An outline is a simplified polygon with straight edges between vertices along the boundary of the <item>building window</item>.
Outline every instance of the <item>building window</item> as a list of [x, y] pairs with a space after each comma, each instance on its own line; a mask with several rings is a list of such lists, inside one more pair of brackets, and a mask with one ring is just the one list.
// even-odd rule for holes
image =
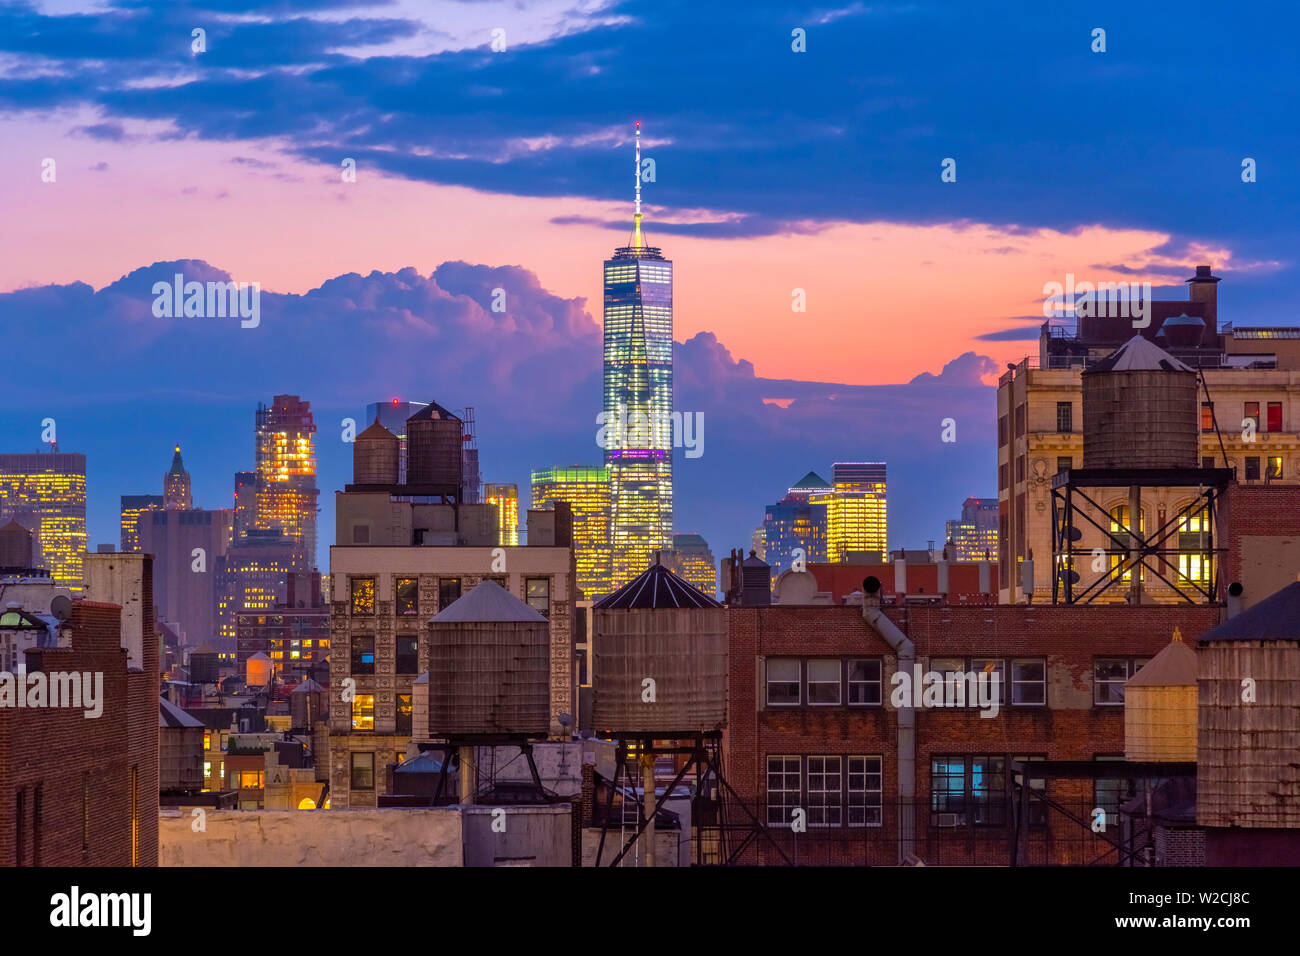
[[999, 490], [1007, 489], [1008, 485], [1009, 465], [1004, 463], [999, 465]]
[[808, 703], [812, 706], [830, 706], [839, 705], [841, 701], [841, 662], [837, 659], [814, 659], [807, 662], [807, 683]]
[[841, 825], [841, 806], [843, 787], [841, 758], [837, 756], [807, 756], [808, 825], [822, 827]]
[[1204, 456], [1202, 460], [1202, 469], [1211, 469], [1215, 467], [1215, 458], [1212, 456]]
[[351, 756], [350, 788], [356, 790], [374, 790], [374, 754], [354, 752]]
[[1005, 446], [1008, 442], [1008, 416], [1004, 415], [999, 417], [998, 422], [998, 436], [999, 446]]
[[[1115, 778], [1097, 777], [1094, 782], [1094, 805], [1105, 812], [1105, 823], [1108, 830], [1119, 824], [1119, 810], [1121, 803], [1135, 794], [1132, 780], [1121, 777]], [[1098, 762], [1122, 762], [1125, 758], [1121, 756], [1098, 756], [1093, 759]]]
[[1201, 403], [1201, 428], [1203, 432], [1212, 432], [1214, 429], [1214, 421], [1213, 408], [1210, 403]]
[[461, 597], [461, 578], [440, 578], [438, 582], [439, 590], [439, 610], [443, 609]]
[[371, 675], [375, 673], [375, 661], [374, 638], [369, 636], [353, 636], [351, 643], [351, 675]]
[[869, 827], [882, 825], [882, 758], [878, 756], [849, 756], [847, 782], [847, 824], [851, 827]]
[[965, 824], [965, 758], [958, 756], [937, 756], [932, 758], [931, 781], [932, 813], [942, 815], [952, 814], [950, 817], [942, 816], [936, 822], [941, 826], [946, 824], [950, 825]]
[[371, 577], [351, 579], [351, 613], [355, 616], [372, 616], [375, 612], [375, 579]]
[[413, 675], [418, 673], [418, 635], [398, 635], [396, 639], [396, 673], [402, 675]]
[[1184, 514], [1179, 518], [1178, 537], [1178, 565], [1179, 583], [1184, 581], [1200, 584], [1209, 584], [1212, 556], [1209, 552], [1209, 517], [1207, 511], [1203, 510], [1197, 513]]
[[1267, 431], [1272, 432], [1279, 432], [1283, 430], [1282, 409], [1282, 402], [1267, 402]]
[[251, 789], [262, 789], [264, 786], [264, 771], [254, 770], [241, 770], [236, 772], [237, 788], [242, 790]]
[[790, 827], [792, 820], [792, 811], [800, 806], [800, 758], [796, 756], [767, 756], [767, 822], [769, 826]]
[[[996, 675], [997, 699], [1000, 706], [1007, 702], [1007, 680], [1005, 668], [1005, 662], [1001, 659], [987, 659], [971, 658], [969, 670], [977, 676], [982, 672], [990, 675], [988, 679], [991, 685]], [[959, 666], [953, 669], [959, 671], [964, 670], [957, 661]]]
[[882, 703], [882, 662], [876, 658], [867, 660], [849, 660], [848, 665], [848, 704], [853, 705], [872, 705], [877, 706]]
[[550, 578], [527, 578], [525, 583], [526, 595], [526, 603], [545, 617], [550, 618]]
[[1015, 422], [1015, 433], [1017, 437], [1025, 436], [1026, 431], [1027, 405], [1020, 405], [1015, 408], [1014, 414]]
[[1261, 475], [1260, 460], [1259, 456], [1249, 456], [1245, 458], [1245, 480], [1259, 480]]
[[1006, 825], [1006, 772], [1005, 759], [1001, 756], [976, 756], [971, 758], [971, 822], [978, 825]]
[[369, 543], [370, 539], [370, 528], [368, 524], [354, 524], [352, 529], [353, 545], [364, 545]]
[[1044, 660], [1014, 660], [1011, 665], [1012, 703], [1018, 705], [1043, 705], [1046, 701], [1046, 665]]
[[768, 706], [782, 706], [797, 705], [801, 703], [800, 686], [800, 661], [795, 658], [768, 659], [766, 663], [767, 702]]
[[508, 584], [506, 576], [486, 576], [481, 580], [490, 581], [495, 583], [502, 588], [508, 590]]
[[374, 731], [375, 698], [373, 694], [356, 694], [352, 701], [352, 716], [351, 725], [353, 730], [360, 731]]
[[1072, 402], [1056, 402], [1057, 418], [1057, 433], [1073, 433], [1072, 412]]
[[[1131, 581], [1132, 569], [1128, 564], [1132, 547], [1130, 512], [1128, 505], [1120, 504], [1110, 509], [1110, 548], [1112, 552], [1109, 556], [1112, 577], [1127, 583]], [[1139, 514], [1137, 535], [1144, 533], [1144, 514]], [[1145, 567], [1139, 566], [1139, 580], [1145, 580]]]
[[395, 608], [397, 616], [413, 616], [418, 615], [418, 580], [414, 578], [397, 578], [396, 583], [396, 595]]
[[1265, 477], [1270, 480], [1277, 480], [1283, 477], [1282, 472], [1283, 460], [1281, 456], [1270, 456], [1265, 459], [1266, 463], [1266, 468]]
[[1025, 456], [1017, 456], [1015, 466], [1016, 482], [1020, 483], [1025, 480], [1026, 468], [1026, 460]]
[[1057, 456], [1057, 472], [1058, 474], [1069, 471], [1072, 466], [1072, 456]]
[[1253, 422], [1255, 432], [1259, 430], [1260, 422], [1260, 402], [1244, 402], [1244, 410], [1242, 428], [1245, 429], [1247, 421]]
[[1099, 658], [1094, 661], [1094, 703], [1099, 706], [1117, 706], [1124, 704], [1124, 684], [1149, 660], [1146, 658]]
[[[413, 706], [411, 694], [397, 694], [395, 733], [404, 736], [412, 735], [413, 719]], [[399, 755], [397, 762], [401, 763]]]

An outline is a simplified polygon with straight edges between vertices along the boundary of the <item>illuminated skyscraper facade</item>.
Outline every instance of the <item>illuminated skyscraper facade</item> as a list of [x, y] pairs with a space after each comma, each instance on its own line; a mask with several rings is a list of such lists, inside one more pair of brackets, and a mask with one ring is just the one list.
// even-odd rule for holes
[[961, 519], [946, 522], [945, 544], [950, 546], [950, 559], [960, 561], [998, 560], [998, 537], [999, 523], [998, 499], [970, 497], [963, 502]]
[[163, 477], [164, 499], [164, 507], [168, 510], [192, 510], [192, 503], [190, 475], [184, 468], [179, 444], [174, 449], [174, 455], [171, 467]]
[[316, 514], [317, 510], [316, 465], [313, 436], [316, 429], [309, 403], [291, 395], [279, 395], [274, 398], [272, 406], [259, 405], [256, 418], [256, 506], [251, 529], [259, 531], [280, 531], [286, 540], [296, 543], [303, 549], [309, 566], [316, 566]]
[[826, 504], [827, 547], [827, 561], [834, 563], [845, 561], [850, 553], [873, 552], [887, 555], [886, 462], [854, 462], [849, 463], [834, 463], [832, 467], [832, 487], [830, 492], [810, 495], [810, 504]]
[[141, 516], [149, 512], [164, 509], [164, 495], [121, 495], [120, 500], [120, 550], [124, 553], [141, 552], [140, 537]]
[[716, 598], [717, 588], [717, 567], [712, 553], [706, 541], [701, 535], [693, 533], [674, 534], [672, 549], [662, 549], [656, 552], [661, 564], [708, 596]]
[[86, 549], [86, 476], [85, 455], [54, 452], [25, 454], [0, 454], [0, 525], [13, 520], [33, 533], [34, 552], [33, 559], [37, 567], [48, 569], [55, 584], [75, 592], [82, 590], [83, 556]]
[[531, 475], [531, 500], [533, 509], [546, 509], [561, 501], [570, 504], [573, 518], [573, 545], [575, 556], [577, 585], [583, 593], [584, 600], [592, 600], [612, 592], [610, 538], [610, 486], [608, 469], [601, 467], [573, 465], [536, 470]]
[[795, 485], [791, 487], [783, 498], [766, 509], [762, 531], [763, 550], [760, 555], [757, 545], [753, 548], [771, 568], [773, 581], [780, 572], [791, 568], [797, 551], [802, 551], [804, 563], [827, 562], [827, 501], [832, 491], [831, 484], [815, 472], [810, 471]]
[[518, 529], [519, 525], [518, 510], [518, 486], [513, 483], [484, 483], [484, 503], [495, 505], [498, 513], [498, 543], [502, 546], [519, 546]]
[[672, 546], [672, 472], [673, 336], [672, 262], [664, 258], [659, 248], [647, 245], [641, 227], [640, 194], [641, 175], [639, 123], [636, 144], [636, 203], [633, 233], [629, 245], [618, 249], [604, 264], [603, 446], [611, 485], [611, 545], [613, 585], [618, 587], [646, 569], [655, 550]]

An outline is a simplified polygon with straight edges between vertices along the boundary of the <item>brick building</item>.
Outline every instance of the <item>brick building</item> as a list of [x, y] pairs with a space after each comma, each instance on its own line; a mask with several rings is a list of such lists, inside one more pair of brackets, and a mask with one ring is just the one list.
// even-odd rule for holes
[[[158, 858], [159, 762], [159, 711], [157, 641], [151, 625], [145, 631], [140, 669], [129, 667], [121, 633], [121, 607], [117, 604], [74, 600], [68, 620], [51, 632], [50, 639], [25, 655], [26, 672], [102, 674], [101, 714], [90, 718], [82, 707], [0, 707], [0, 864], [55, 866], [157, 866]], [[152, 596], [146, 583], [144, 620], [152, 621]]]
[[[892, 864], [909, 854], [928, 864], [1007, 864], [1010, 831], [1009, 784], [1011, 760], [1100, 761], [1124, 758], [1123, 682], [1167, 644], [1176, 627], [1190, 640], [1218, 624], [1221, 606], [891, 606], [881, 609], [854, 606], [733, 607], [729, 612], [729, 699], [724, 761], [729, 781], [795, 863]], [[1113, 848], [1085, 826], [1092, 809], [1102, 806], [1110, 822], [1133, 783], [1119, 778], [1040, 780], [1032, 776], [1028, 784], [1086, 823], [1082, 824], [1034, 800], [1030, 813], [1028, 863], [1079, 864], [1114, 861]], [[914, 797], [908, 797], [906, 709], [893, 706], [893, 677], [909, 648], [895, 648], [864, 614], [876, 611], [902, 634], [922, 671], [1000, 674], [1002, 702], [995, 716], [983, 717], [977, 707], [914, 707]], [[748, 863], [782, 862], [763, 839], [749, 849]], [[791, 832], [794, 810], [804, 810], [807, 832]]]

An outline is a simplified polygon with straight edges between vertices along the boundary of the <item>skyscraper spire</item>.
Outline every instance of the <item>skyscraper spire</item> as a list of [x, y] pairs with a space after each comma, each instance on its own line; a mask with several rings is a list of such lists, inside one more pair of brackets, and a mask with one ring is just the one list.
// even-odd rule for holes
[[641, 248], [644, 244], [641, 226], [641, 164], [640, 141], [640, 122], [636, 120], [635, 127], [635, 219], [634, 234], [632, 244], [632, 248]]

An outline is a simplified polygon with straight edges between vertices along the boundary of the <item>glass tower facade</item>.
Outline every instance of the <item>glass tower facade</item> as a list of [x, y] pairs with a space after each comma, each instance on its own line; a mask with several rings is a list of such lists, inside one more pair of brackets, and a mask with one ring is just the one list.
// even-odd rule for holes
[[519, 543], [518, 486], [514, 483], [485, 483], [484, 488], [484, 503], [496, 505], [498, 514], [498, 545], [516, 547]]
[[276, 395], [271, 407], [259, 405], [256, 417], [256, 493], [252, 529], [259, 531], [280, 531], [284, 537], [302, 547], [310, 567], [316, 564], [316, 513], [317, 509], [316, 466], [313, 438], [316, 429], [309, 403], [291, 395]]
[[0, 454], [0, 525], [14, 520], [33, 533], [33, 557], [38, 566], [49, 570], [54, 583], [75, 592], [82, 589], [83, 559], [87, 541], [86, 518], [86, 476], [85, 455], [56, 452], [25, 454]]
[[570, 505], [573, 518], [573, 546], [575, 554], [577, 584], [586, 600], [593, 600], [612, 592], [609, 534], [611, 488], [607, 468], [576, 465], [535, 470], [531, 476], [531, 500], [533, 509], [546, 509], [561, 501]]
[[672, 485], [673, 333], [672, 261], [664, 258], [659, 248], [647, 245], [641, 230], [639, 128], [637, 158], [637, 204], [634, 229], [630, 244], [615, 250], [613, 257], [604, 262], [603, 448], [610, 477], [611, 501], [610, 538], [613, 586], [619, 587], [649, 567], [654, 550], [672, 547]]
[[826, 542], [827, 560], [832, 563], [843, 562], [852, 552], [877, 552], [883, 556], [887, 554], [886, 463], [881, 462], [854, 462], [832, 464], [832, 487], [830, 492], [810, 496], [810, 503], [826, 505]]

